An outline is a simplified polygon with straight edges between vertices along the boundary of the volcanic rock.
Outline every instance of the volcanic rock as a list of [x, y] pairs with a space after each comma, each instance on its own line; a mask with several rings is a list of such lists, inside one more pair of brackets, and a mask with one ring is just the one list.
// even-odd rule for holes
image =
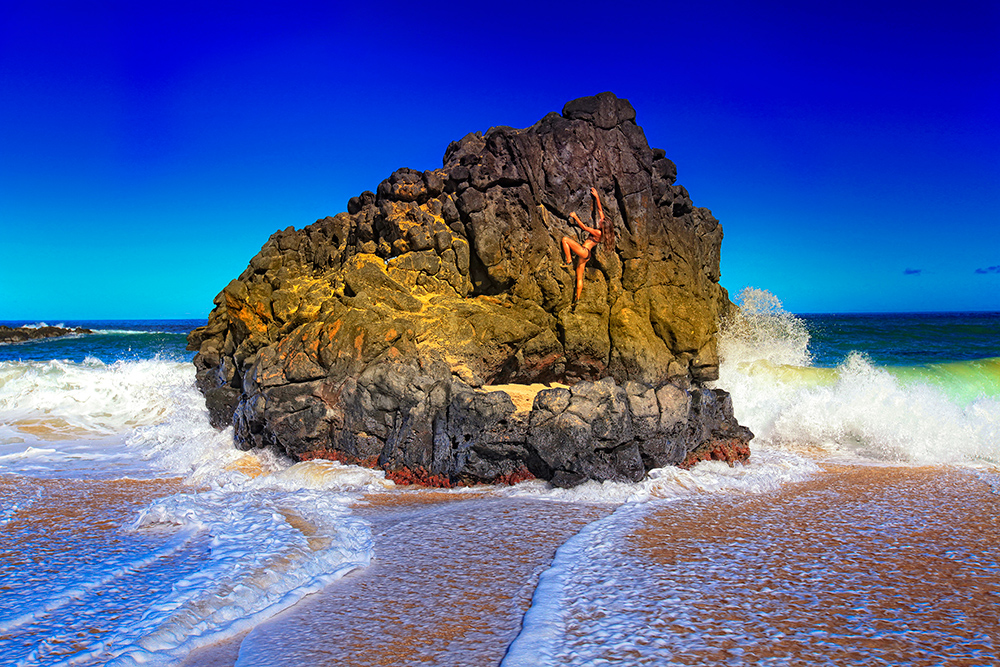
[[14, 328], [0, 325], [0, 343], [13, 343], [78, 334], [93, 334], [92, 330], [80, 327], [72, 329], [51, 326], [35, 327], [22, 327]]
[[[242, 274], [218, 294], [207, 324], [189, 334], [189, 349], [196, 350], [197, 380], [216, 428], [232, 424], [238, 447], [274, 447], [295, 458], [321, 456], [379, 467], [404, 478], [439, 484], [511, 481], [534, 476], [567, 486], [589, 479], [639, 480], [651, 468], [709, 458], [746, 459], [751, 433], [734, 419], [728, 394], [706, 384], [718, 378], [717, 321], [734, 307], [718, 281], [722, 228], [708, 209], [695, 207], [663, 150], [651, 149], [628, 101], [606, 93], [573, 101], [524, 130], [498, 126], [449, 144], [440, 170], [399, 169], [375, 188], [350, 199], [345, 213], [274, 233]], [[570, 212], [590, 222], [592, 185], [618, 233], [614, 252], [596, 248], [587, 266], [582, 297], [574, 304], [575, 275], [560, 253], [562, 236], [578, 237]]]

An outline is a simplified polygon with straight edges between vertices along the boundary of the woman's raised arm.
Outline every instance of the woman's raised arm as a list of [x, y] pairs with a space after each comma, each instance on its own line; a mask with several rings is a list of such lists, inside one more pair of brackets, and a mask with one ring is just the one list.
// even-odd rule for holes
[[603, 222], [604, 218], [603, 210], [599, 194], [595, 187], [591, 187], [591, 193], [594, 199], [594, 205], [596, 208], [597, 215], [599, 223]]

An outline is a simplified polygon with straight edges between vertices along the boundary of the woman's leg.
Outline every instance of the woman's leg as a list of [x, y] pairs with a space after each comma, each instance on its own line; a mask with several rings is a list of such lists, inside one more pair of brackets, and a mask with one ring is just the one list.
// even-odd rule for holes
[[576, 288], [574, 301], [578, 300], [582, 292], [585, 268], [590, 255], [590, 250], [586, 247], [581, 245], [573, 239], [564, 236], [561, 241], [566, 263], [569, 264], [572, 262], [571, 251], [578, 256], [575, 272], [576, 274]]
[[589, 257], [590, 251], [571, 238], [563, 236], [561, 241], [566, 263], [569, 264], [572, 262], [571, 251], [583, 259], [584, 263]]

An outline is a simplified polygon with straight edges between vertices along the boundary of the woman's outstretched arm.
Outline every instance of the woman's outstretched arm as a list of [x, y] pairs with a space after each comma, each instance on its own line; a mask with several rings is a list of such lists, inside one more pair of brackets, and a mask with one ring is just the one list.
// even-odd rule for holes
[[599, 194], [595, 187], [591, 187], [591, 193], [594, 199], [594, 205], [596, 208], [597, 215], [599, 223], [603, 223], [604, 219], [604, 215], [602, 206]]

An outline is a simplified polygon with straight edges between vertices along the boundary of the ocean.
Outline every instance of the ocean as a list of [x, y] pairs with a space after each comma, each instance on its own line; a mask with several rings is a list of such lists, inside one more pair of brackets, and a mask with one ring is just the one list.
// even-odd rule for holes
[[791, 315], [766, 291], [743, 292], [743, 314], [723, 327], [719, 386], [732, 393], [737, 418], [756, 434], [747, 466], [705, 462], [691, 470], [657, 469], [639, 484], [592, 483], [561, 491], [540, 483], [443, 491], [399, 489], [379, 472], [318, 460], [297, 464], [268, 452], [239, 452], [231, 445], [231, 432], [211, 429], [184, 336], [204, 321], [61, 321], [47, 324], [95, 329], [95, 334], [0, 346], [0, 665], [287, 664], [595, 665], [600, 664], [998, 664], [1000, 652], [1000, 313]]

